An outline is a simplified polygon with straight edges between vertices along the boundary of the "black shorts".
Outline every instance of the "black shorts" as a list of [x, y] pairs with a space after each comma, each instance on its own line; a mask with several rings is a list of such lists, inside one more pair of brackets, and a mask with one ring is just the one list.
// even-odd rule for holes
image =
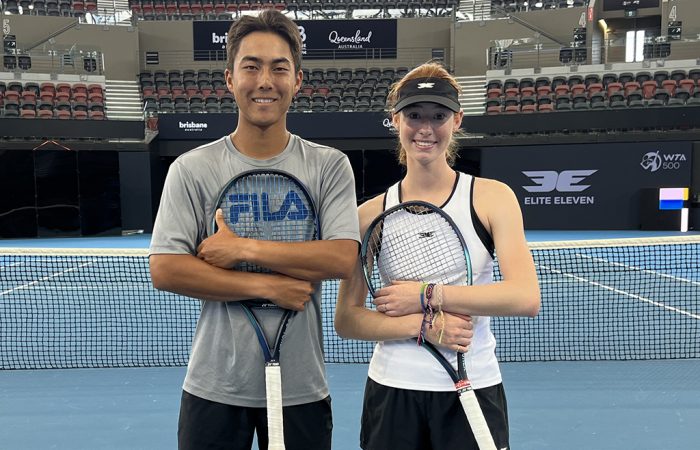
[[[385, 386], [368, 379], [365, 392], [361, 424], [361, 448], [367, 450], [478, 450], [478, 446], [470, 429], [456, 392], [433, 392], [399, 389]], [[497, 449], [509, 448], [509, 438], [506, 399], [502, 383], [491, 387], [475, 390], [476, 395], [492, 434]]]
[[[254, 433], [257, 433], [258, 445], [259, 449], [268, 449], [266, 409], [233, 406], [206, 400], [183, 391], [181, 403], [178, 430], [178, 450], [202, 450], [206, 449], [247, 450], [251, 449]], [[283, 418], [285, 445], [287, 450], [307, 450], [312, 449], [331, 450], [332, 423], [331, 400], [329, 396], [320, 401], [301, 405], [283, 407]]]

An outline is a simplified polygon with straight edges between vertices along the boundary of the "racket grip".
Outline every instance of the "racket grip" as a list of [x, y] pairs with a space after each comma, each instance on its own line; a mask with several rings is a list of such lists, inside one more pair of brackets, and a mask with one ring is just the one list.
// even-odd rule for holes
[[268, 437], [269, 441], [268, 450], [285, 450], [283, 424], [282, 397], [281, 371], [279, 363], [272, 363], [265, 366], [266, 388], [266, 397], [268, 432]]
[[479, 450], [497, 450], [487, 423], [474, 392], [470, 390], [460, 394], [460, 401], [464, 410], [473, 434], [478, 445]]

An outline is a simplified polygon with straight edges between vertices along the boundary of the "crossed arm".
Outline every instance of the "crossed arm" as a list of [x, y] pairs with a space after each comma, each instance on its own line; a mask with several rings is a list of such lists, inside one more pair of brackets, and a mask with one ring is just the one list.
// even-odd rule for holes
[[[540, 304], [540, 293], [533, 261], [525, 240], [521, 213], [517, 200], [511, 190], [502, 183], [491, 180], [478, 179], [475, 185], [475, 208], [480, 218], [493, 237], [504, 281], [487, 285], [465, 286], [444, 286], [442, 310], [447, 312], [443, 340], [439, 345], [456, 350], [457, 346], [468, 347], [471, 337], [471, 316], [533, 316], [537, 314]], [[422, 315], [419, 298], [421, 283], [399, 281], [378, 291], [373, 301], [382, 313], [365, 308], [366, 289], [361, 269], [358, 261], [353, 277], [341, 283], [335, 321], [337, 333], [343, 337], [370, 340], [390, 340], [416, 337], [421, 327]], [[362, 234], [373, 218], [381, 213], [382, 197], [377, 197], [358, 208]], [[425, 337], [437, 345], [434, 327]]]
[[[164, 254], [152, 255], [150, 259], [151, 277], [156, 288], [200, 299], [215, 301], [234, 301], [255, 298], [266, 299], [288, 309], [303, 310], [313, 291], [312, 283], [331, 278], [346, 278], [351, 274], [356, 258], [358, 246], [357, 241], [344, 239], [289, 243], [256, 240], [239, 237], [226, 226], [222, 220], [216, 233], [203, 241], [197, 249], [197, 255], [181, 254], [176, 255]], [[230, 269], [243, 260], [272, 270], [275, 274], [246, 273]]]

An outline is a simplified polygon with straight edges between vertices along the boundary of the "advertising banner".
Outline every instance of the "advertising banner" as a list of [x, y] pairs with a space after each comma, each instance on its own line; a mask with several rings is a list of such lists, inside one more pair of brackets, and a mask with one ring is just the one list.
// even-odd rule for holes
[[691, 144], [676, 142], [643, 142], [639, 143], [610, 143], [509, 147], [499, 147], [482, 150], [481, 169], [482, 176], [499, 180], [509, 185], [515, 193], [522, 208], [526, 229], [572, 230], [640, 229], [641, 191], [646, 188], [675, 187], [691, 186]]
[[[392, 124], [385, 112], [368, 112], [364, 113], [346, 112], [329, 113], [312, 114], [302, 113], [290, 113], [287, 117], [287, 128], [292, 132], [306, 139], [343, 139], [372, 138], [391, 138], [395, 136]], [[232, 132], [236, 126], [238, 118], [237, 114], [223, 113], [209, 113], [205, 114], [160, 114], [158, 126], [160, 140], [214, 140]]]
[[[296, 21], [299, 28], [303, 44], [302, 53], [304, 59], [395, 59], [397, 50], [397, 21], [393, 19], [378, 19], [376, 20], [304, 20]], [[226, 60], [226, 36], [232, 22], [224, 21], [193, 21], [194, 61]]]

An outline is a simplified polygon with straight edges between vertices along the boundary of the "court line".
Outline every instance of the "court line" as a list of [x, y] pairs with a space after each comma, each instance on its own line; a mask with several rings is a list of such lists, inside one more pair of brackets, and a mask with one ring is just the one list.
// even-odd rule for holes
[[628, 292], [581, 277], [571, 274], [540, 264], [539, 266], [563, 276], [568, 277], [580, 282], [587, 283], [594, 286], [602, 288], [615, 293], [625, 295], [637, 300], [645, 302], [655, 306], [660, 307], [673, 312], [688, 316], [695, 319], [700, 320], [700, 315], [691, 313], [691, 312], [676, 308], [657, 301], [652, 300], [632, 293]]
[[90, 261], [79, 265], [75, 267], [70, 268], [39, 279], [23, 285], [19, 286], [0, 292], [0, 296], [2, 296], [13, 292], [17, 290], [25, 289], [40, 283], [59, 276], [66, 274], [66, 273], [78, 270], [86, 266], [93, 264], [96, 261]]
[[603, 262], [611, 265], [639, 271], [657, 276], [664, 278], [668, 278], [677, 281], [688, 283], [696, 286], [700, 286], [700, 282], [695, 281], [680, 277], [676, 277], [668, 274], [631, 265], [624, 264], [604, 259], [581, 254], [577, 254], [578, 257], [585, 258], [599, 262]]

